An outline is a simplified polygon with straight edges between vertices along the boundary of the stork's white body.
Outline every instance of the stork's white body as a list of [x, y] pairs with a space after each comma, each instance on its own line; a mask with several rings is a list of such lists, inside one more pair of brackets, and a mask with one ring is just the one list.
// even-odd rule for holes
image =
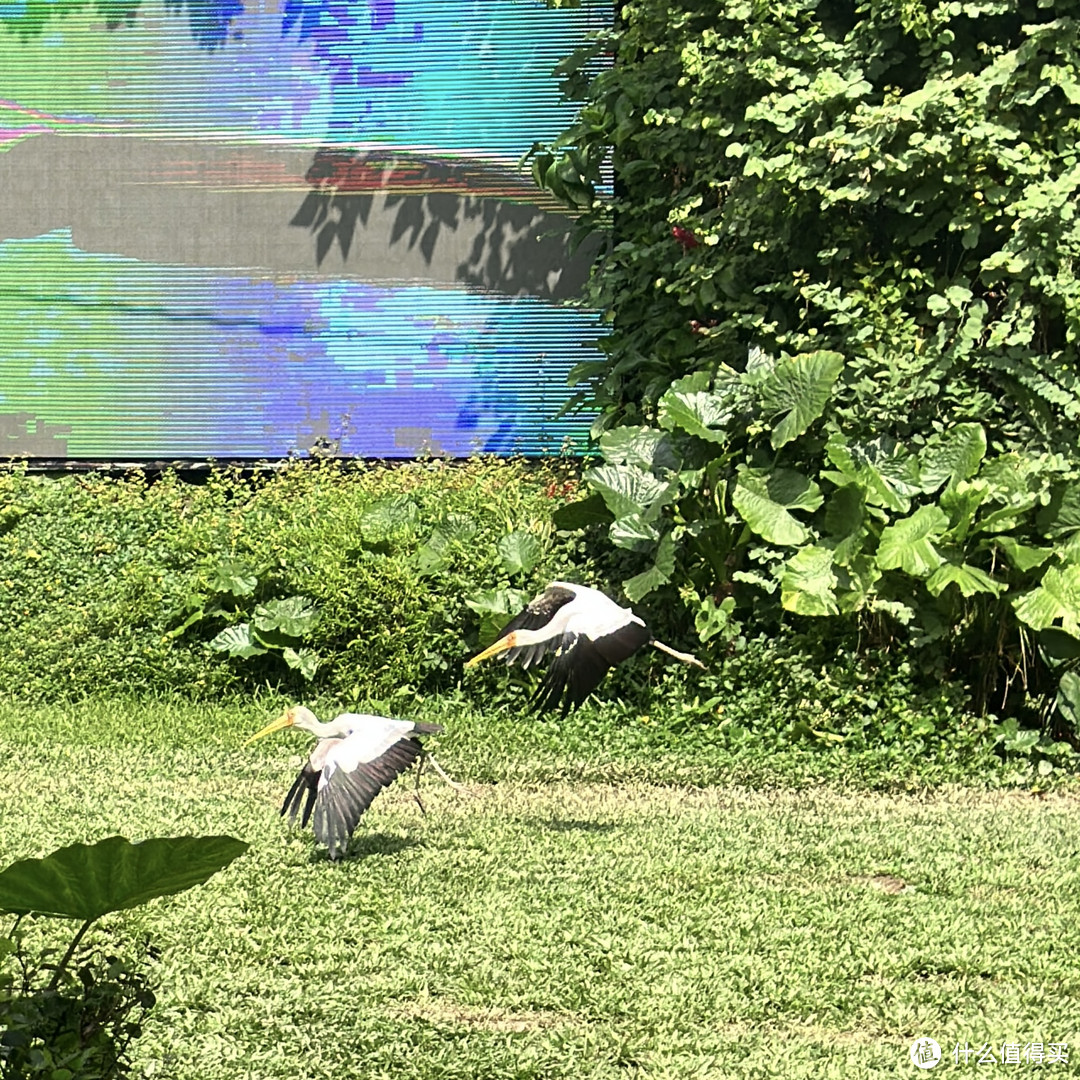
[[423, 752], [418, 736], [441, 731], [439, 725], [425, 724], [368, 714], [343, 713], [328, 723], [320, 723], [306, 707], [295, 706], [253, 738], [292, 726], [313, 733], [319, 740], [286, 797], [280, 812], [294, 822], [306, 795], [301, 824], [305, 827], [311, 818], [316, 838], [327, 845], [331, 858], [343, 856], [360, 818], [380, 791], [414, 763]]

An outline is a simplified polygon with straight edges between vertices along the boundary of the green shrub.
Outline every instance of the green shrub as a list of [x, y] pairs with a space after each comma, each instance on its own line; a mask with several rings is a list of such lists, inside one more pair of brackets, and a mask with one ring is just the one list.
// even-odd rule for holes
[[156, 1001], [148, 979], [141, 967], [104, 952], [99, 944], [80, 950], [74, 971], [67, 971], [55, 987], [44, 979], [45, 972], [25, 950], [23, 935], [17, 931], [9, 938], [0, 938], [5, 964], [0, 973], [0, 1076], [4, 1080], [110, 1080], [130, 1075], [129, 1048], [139, 1036], [144, 1018]]
[[200, 485], [168, 473], [150, 483], [142, 475], [45, 478], [13, 469], [0, 476], [0, 681], [23, 699], [181, 693], [194, 698], [244, 694], [267, 684], [293, 693], [325, 692], [348, 698], [406, 699], [417, 691], [432, 692], [457, 680], [459, 659], [476, 643], [486, 604], [516, 600], [559, 576], [597, 580], [578, 540], [562, 538], [551, 527], [550, 512], [577, 489], [574, 467], [556, 461], [546, 465], [482, 461], [355, 467], [323, 459], [253, 476], [216, 470]]
[[[596, 43], [614, 53], [616, 64], [597, 71], [588, 49], [567, 60], [568, 90], [585, 98], [576, 123], [555, 145], [533, 150], [536, 180], [582, 213], [582, 226], [617, 229], [594, 274], [594, 298], [610, 328], [598, 358], [580, 366], [576, 375], [602, 413], [595, 430], [606, 462], [585, 475], [609, 513], [611, 540], [637, 557], [624, 588], [635, 600], [675, 582], [704, 636], [720, 632], [732, 617], [754, 626], [822, 621], [818, 634], [840, 639], [857, 629], [870, 647], [904, 642], [930, 657], [919, 666], [967, 685], [975, 709], [1005, 712], [1075, 734], [1080, 707], [1080, 438], [1080, 303], [1077, 141], [1080, 136], [1080, 10], [1074, 2], [986, 0], [971, 3], [854, 5], [815, 0], [762, 4], [639, 0], [622, 5], [617, 26]], [[609, 162], [618, 177], [613, 199], [597, 197]]]

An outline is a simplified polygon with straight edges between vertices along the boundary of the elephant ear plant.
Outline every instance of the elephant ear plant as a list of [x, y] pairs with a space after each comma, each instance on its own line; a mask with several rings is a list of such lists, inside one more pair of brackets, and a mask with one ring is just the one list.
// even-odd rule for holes
[[[157, 838], [135, 843], [115, 835], [92, 845], [73, 844], [42, 858], [19, 861], [0, 872], [0, 910], [16, 917], [9, 934], [0, 938], [0, 1079], [103, 1080], [128, 1075], [127, 1048], [140, 1033], [139, 1021], [156, 1002], [145, 974], [96, 949], [83, 950], [75, 972], [72, 960], [91, 925], [100, 917], [199, 885], [246, 850], [247, 843], [227, 836]], [[21, 922], [27, 915], [74, 919], [82, 922], [57, 964], [46, 963], [46, 953], [36, 965], [26, 954]]]

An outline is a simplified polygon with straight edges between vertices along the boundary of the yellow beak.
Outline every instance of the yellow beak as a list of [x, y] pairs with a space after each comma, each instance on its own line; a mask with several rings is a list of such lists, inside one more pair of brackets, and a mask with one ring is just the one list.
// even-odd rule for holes
[[495, 642], [487, 648], [466, 662], [465, 667], [471, 667], [486, 659], [499, 654], [513, 648], [516, 642], [515, 634], [511, 633]]
[[292, 710], [288, 710], [270, 724], [247, 740], [244, 745], [248, 745], [255, 741], [276, 731], [282, 730], [294, 724], [294, 720]]

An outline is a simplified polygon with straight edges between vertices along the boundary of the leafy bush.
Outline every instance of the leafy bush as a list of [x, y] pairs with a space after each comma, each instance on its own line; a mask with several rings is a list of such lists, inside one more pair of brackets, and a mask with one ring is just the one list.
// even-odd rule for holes
[[140, 475], [45, 478], [14, 470], [0, 474], [0, 680], [22, 699], [175, 693], [197, 698], [250, 692], [266, 683], [290, 692], [332, 693], [347, 699], [408, 697], [446, 687], [458, 677], [458, 661], [476, 641], [482, 618], [560, 575], [596, 582], [597, 566], [584, 557], [581, 540], [557, 536], [549, 514], [577, 489], [574, 466], [556, 461], [539, 467], [520, 462], [417, 463], [395, 467], [356, 467], [325, 460], [293, 464], [281, 471], [253, 476], [219, 470], [197, 485], [169, 473], [151, 483]]
[[[69, 968], [90, 925], [104, 915], [176, 893], [202, 883], [248, 848], [246, 843], [230, 837], [180, 837], [152, 839], [135, 845], [116, 835], [93, 845], [73, 844], [44, 858], [22, 860], [0, 872], [0, 910], [17, 916], [12, 932], [0, 942], [0, 1027], [0, 1077], [4, 1080], [107, 1080], [128, 1075], [128, 1047], [141, 1031], [140, 1022], [156, 1001], [145, 974], [116, 957], [102, 954], [98, 948], [84, 949], [76, 973]], [[34, 962], [27, 955], [20, 923], [28, 915], [75, 918], [82, 923], [58, 963]]]
[[[904, 642], [922, 651], [924, 676], [964, 681], [977, 708], [1016, 713], [1075, 731], [1080, 681], [1073, 669], [1080, 651], [1080, 280], [1077, 276], [1080, 108], [1080, 44], [1074, 3], [1000, 0], [934, 5], [850, 5], [814, 0], [769, 4], [644, 1], [623, 4], [617, 28], [563, 64], [569, 90], [585, 97], [576, 125], [553, 146], [533, 149], [536, 180], [582, 213], [582, 228], [618, 228], [594, 275], [594, 296], [610, 327], [601, 358], [579, 366], [577, 377], [602, 413], [596, 429], [606, 462], [585, 475], [609, 515], [611, 540], [638, 557], [625, 589], [635, 599], [674, 581], [705, 636], [721, 633], [731, 618], [789, 623], [807, 615], [830, 621], [826, 635], [859, 630], [868, 645]], [[607, 163], [616, 169], [615, 198], [600, 198]], [[615, 54], [615, 66], [598, 71], [593, 57], [603, 47]]]

